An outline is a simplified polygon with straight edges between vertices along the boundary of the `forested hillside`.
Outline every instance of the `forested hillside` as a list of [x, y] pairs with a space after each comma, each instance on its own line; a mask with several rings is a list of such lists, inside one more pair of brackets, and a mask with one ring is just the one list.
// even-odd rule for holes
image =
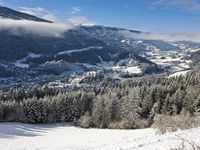
[[21, 89], [15, 89], [5, 92], [0, 92], [0, 121], [11, 121], [33, 123], [42, 123], [65, 122], [73, 122], [83, 127], [114, 128], [142, 128], [151, 126], [155, 117], [159, 114], [173, 115], [190, 113], [192, 115], [196, 114], [199, 110], [200, 106], [200, 71], [190, 73], [186, 77], [182, 76], [175, 78], [159, 78], [151, 83], [149, 80], [143, 80], [138, 82], [129, 80], [120, 84], [116, 84], [107, 82], [100, 88], [77, 89], [76, 87], [69, 91], [65, 91], [64, 89], [48, 88], [47, 86], [41, 87], [31, 87], [27, 90]]

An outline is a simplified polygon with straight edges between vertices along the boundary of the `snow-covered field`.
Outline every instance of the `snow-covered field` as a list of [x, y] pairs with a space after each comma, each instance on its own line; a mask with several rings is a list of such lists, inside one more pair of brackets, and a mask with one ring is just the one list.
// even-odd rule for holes
[[129, 73], [133, 74], [133, 73], [137, 74], [141, 73], [141, 68], [140, 70], [139, 66], [127, 66], [123, 67], [125, 66], [118, 67], [120, 66], [116, 66], [112, 67], [113, 70], [117, 70], [117, 71]]
[[160, 150], [164, 150], [181, 147], [184, 143], [187, 149], [192, 149], [191, 143], [193, 142], [200, 145], [200, 128], [193, 129], [184, 131], [180, 131], [173, 133], [168, 133], [163, 135], [159, 135], [155, 134], [155, 129], [127, 130], [120, 130], [98, 129], [83, 129], [62, 124], [50, 125], [32, 125], [16, 123], [0, 123], [0, 149], [3, 150], [94, 150], [119, 150], [123, 149], [130, 150], [136, 149], [151, 150], [159, 149]]

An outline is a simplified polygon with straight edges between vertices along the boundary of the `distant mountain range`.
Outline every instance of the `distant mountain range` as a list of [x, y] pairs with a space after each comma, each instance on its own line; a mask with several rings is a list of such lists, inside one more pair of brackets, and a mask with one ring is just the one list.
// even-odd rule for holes
[[[56, 76], [65, 73], [73, 74], [88, 71], [93, 71], [98, 72], [103, 68], [109, 72], [108, 76], [114, 76], [118, 77], [119, 74], [124, 77], [130, 77], [129, 75], [134, 73], [134, 69], [140, 69], [142, 75], [147, 74], [156, 74], [158, 73], [179, 71], [190, 68], [186, 62], [192, 61], [197, 62], [199, 61], [199, 53], [198, 49], [200, 45], [199, 43], [189, 42], [168, 42], [160, 40], [147, 40], [137, 39], [133, 37], [127, 37], [121, 33], [126, 33], [135, 35], [143, 33], [141, 31], [131, 30], [120, 28], [96, 25], [92, 26], [77, 26], [63, 33], [62, 36], [42, 36], [38, 34], [27, 33], [22, 30], [20, 34], [14, 34], [8, 30], [0, 30], [0, 77], [17, 76], [32, 76], [47, 75], [51, 74]], [[29, 20], [39, 22], [55, 24], [50, 21], [26, 14], [4, 7], [0, 7], [0, 16], [3, 18], [18, 20]], [[21, 72], [21, 68], [26, 71]], [[128, 73], [128, 75], [123, 73]], [[188, 66], [187, 68], [183, 67]]]
[[[112, 39], [124, 39], [118, 33], [119, 30], [126, 30], [124, 29], [108, 27], [98, 26], [90, 27], [78, 26], [74, 28], [65, 32], [63, 37], [41, 37], [43, 36], [33, 34], [33, 35], [25, 33], [18, 35], [13, 34], [8, 31], [0, 31], [0, 54], [1, 52], [0, 60], [5, 61], [9, 61], [13, 62], [20, 59], [26, 57], [30, 53], [39, 54], [42, 56], [39, 58], [34, 58], [33, 62], [39, 64], [46, 62], [44, 61], [60, 60], [64, 60], [68, 62], [75, 63], [86, 63], [93, 64], [100, 63], [102, 60], [106, 62], [113, 61], [114, 62], [122, 56], [127, 57], [128, 54], [134, 55], [134, 58], [141, 59], [138, 55], [128, 47], [122, 46]], [[18, 19], [16, 20], [23, 19], [41, 22], [51, 22], [30, 15], [15, 11], [9, 8], [1, 7], [0, 10], [0, 16], [5, 18]], [[69, 54], [67, 53], [61, 53], [64, 51], [74, 51]], [[134, 32], [139, 33], [139, 31], [130, 30], [130, 32]], [[103, 33], [104, 30], [109, 33]], [[114, 34], [116, 36], [111, 38]], [[97, 33], [99, 30], [101, 33]], [[82, 51], [81, 49], [86, 49]]]

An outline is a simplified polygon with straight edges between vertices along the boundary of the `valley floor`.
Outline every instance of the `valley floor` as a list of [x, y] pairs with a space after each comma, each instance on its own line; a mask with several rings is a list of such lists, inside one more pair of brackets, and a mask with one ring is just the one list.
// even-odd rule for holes
[[200, 145], [200, 128], [191, 129], [191, 130], [180, 131], [173, 133], [169, 133], [162, 135], [158, 135], [154, 133], [157, 132], [153, 129], [129, 130], [120, 130], [98, 129], [83, 129], [66, 125], [67, 124], [43, 125], [34, 125], [15, 123], [0, 123], [0, 149], [3, 150], [94, 150], [120, 150], [124, 149], [129, 150], [135, 149], [156, 150], [154, 149], [164, 150], [185, 147], [184, 149], [193, 149], [192, 146], [196, 144]]

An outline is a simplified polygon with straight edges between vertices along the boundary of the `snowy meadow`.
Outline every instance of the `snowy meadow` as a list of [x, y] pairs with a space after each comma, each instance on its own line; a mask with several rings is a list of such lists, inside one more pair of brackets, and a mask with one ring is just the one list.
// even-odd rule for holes
[[153, 149], [151, 150], [162, 149], [189, 149], [198, 148], [196, 144], [200, 144], [200, 128], [197, 128], [183, 131], [179, 131], [172, 133], [167, 133], [162, 135], [156, 134], [156, 130], [150, 128], [146, 129], [130, 130], [121, 130], [99, 129], [84, 129], [71, 126], [64, 124], [35, 125], [16, 123], [0, 123], [0, 146], [2, 150], [94, 150], [130, 150], [135, 149], [144, 150]]

